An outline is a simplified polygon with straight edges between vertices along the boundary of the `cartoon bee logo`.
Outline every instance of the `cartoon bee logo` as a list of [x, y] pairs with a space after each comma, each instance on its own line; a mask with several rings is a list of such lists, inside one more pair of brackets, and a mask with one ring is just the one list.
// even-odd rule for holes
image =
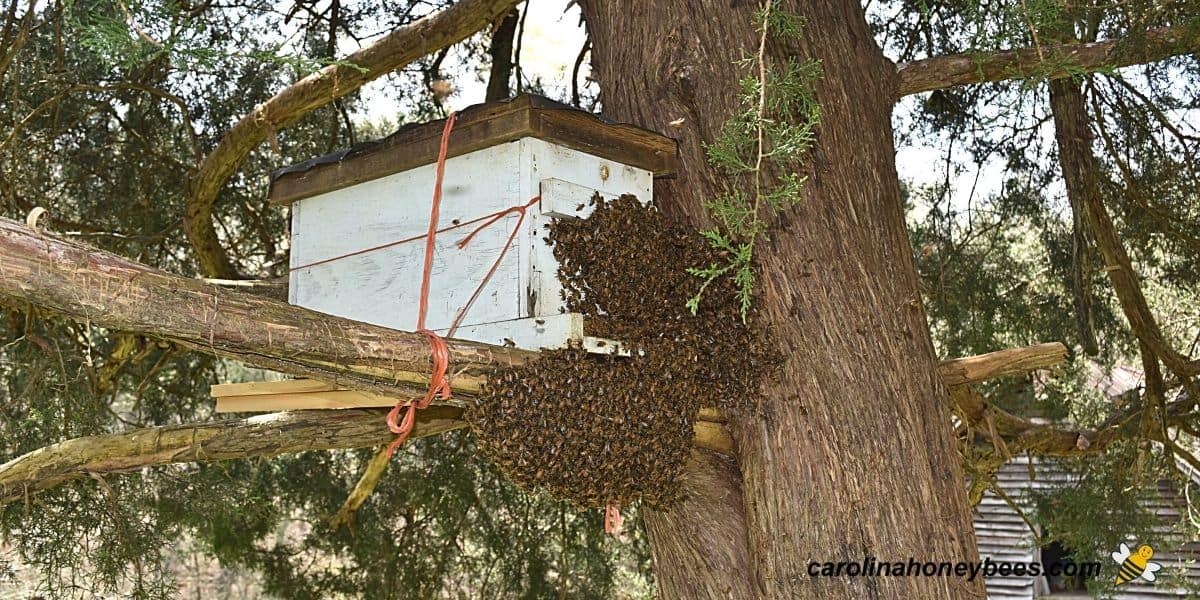
[[1122, 543], [1118, 551], [1111, 553], [1112, 560], [1120, 566], [1115, 582], [1118, 586], [1134, 580], [1139, 577], [1149, 582], [1153, 582], [1157, 579], [1155, 573], [1162, 568], [1161, 564], [1150, 561], [1154, 553], [1153, 549], [1148, 545], [1142, 545], [1133, 553], [1126, 544]]

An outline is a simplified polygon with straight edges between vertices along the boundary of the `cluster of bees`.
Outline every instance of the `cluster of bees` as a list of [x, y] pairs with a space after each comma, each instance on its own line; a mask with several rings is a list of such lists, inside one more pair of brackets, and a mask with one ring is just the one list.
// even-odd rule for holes
[[524, 489], [544, 491], [587, 509], [642, 500], [656, 507], [678, 500], [677, 480], [692, 445], [694, 419], [702, 406], [744, 411], [756, 405], [758, 377], [778, 363], [770, 344], [755, 327], [742, 324], [733, 283], [721, 279], [710, 285], [695, 317], [685, 305], [703, 282], [686, 272], [687, 267], [708, 265], [722, 260], [693, 229], [672, 224], [658, 211], [628, 196], [606, 202], [596, 196], [596, 210], [586, 219], [560, 219], [551, 224], [548, 239], [559, 262], [566, 311], [583, 313], [587, 335], [619, 340], [634, 352], [632, 357], [592, 355], [578, 349], [543, 352], [539, 360], [517, 368], [500, 369], [490, 374], [485, 392], [467, 413], [482, 450]]

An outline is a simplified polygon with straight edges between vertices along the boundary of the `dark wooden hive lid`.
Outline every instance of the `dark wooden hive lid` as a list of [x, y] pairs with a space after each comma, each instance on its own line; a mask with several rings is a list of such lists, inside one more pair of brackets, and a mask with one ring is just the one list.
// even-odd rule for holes
[[[612, 122], [591, 113], [533, 95], [521, 95], [505, 101], [473, 105], [459, 112], [449, 141], [448, 156], [453, 157], [525, 137], [533, 137], [649, 171], [656, 176], [672, 175], [676, 170], [677, 141], [660, 134], [632, 125]], [[284, 204], [436, 162], [444, 120], [407, 125], [385, 138], [356, 146], [281, 169], [273, 173], [269, 195], [271, 203]]]

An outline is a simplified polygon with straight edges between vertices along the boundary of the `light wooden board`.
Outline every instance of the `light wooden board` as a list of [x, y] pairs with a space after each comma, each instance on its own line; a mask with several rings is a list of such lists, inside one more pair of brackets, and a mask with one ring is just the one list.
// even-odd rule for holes
[[[520, 241], [529, 264], [521, 273], [519, 284], [525, 292], [522, 296], [521, 314], [525, 316], [544, 316], [558, 314], [562, 305], [560, 294], [561, 286], [557, 278], [558, 263], [554, 258], [552, 248], [543, 239], [548, 233], [546, 226], [553, 217], [545, 213], [568, 214], [582, 218], [590, 214], [592, 209], [586, 204], [596, 191], [609, 198], [628, 193], [648, 200], [652, 194], [653, 176], [651, 172], [534, 138], [521, 139], [522, 146], [520, 162], [522, 195], [529, 198], [541, 196], [538, 210], [533, 213], [528, 232]], [[574, 210], [581, 202], [585, 205], [583, 210]]]
[[212, 397], [266, 395], [290, 393], [302, 393], [332, 391], [340, 389], [333, 385], [322, 381], [308, 379], [253, 382], [218, 384], [210, 386], [210, 393]]
[[[582, 341], [583, 335], [583, 316], [576, 313], [565, 313], [542, 317], [530, 317], [505, 321], [461, 326], [454, 334], [454, 338], [467, 339], [500, 346], [512, 346], [533, 350], [565, 348], [569, 343]], [[448, 335], [448, 330], [437, 330], [438, 335]]]
[[288, 410], [361, 408], [374, 407], [390, 407], [395, 405], [396, 399], [357, 391], [341, 390], [298, 393], [284, 393], [237, 396], [224, 396], [216, 398], [216, 413], [239, 412], [270, 412]]

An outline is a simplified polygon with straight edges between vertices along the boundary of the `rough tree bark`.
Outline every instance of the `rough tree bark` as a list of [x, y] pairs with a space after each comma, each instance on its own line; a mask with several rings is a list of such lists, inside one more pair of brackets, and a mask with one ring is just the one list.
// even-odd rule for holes
[[[720, 584], [740, 573], [725, 571], [696, 572], [694, 561], [728, 565], [730, 552], [747, 551], [751, 588], [761, 598], [959, 598], [982, 595], [982, 584], [942, 578], [813, 578], [807, 574], [808, 561], [880, 559], [976, 560], [977, 554], [961, 469], [952, 439], [945, 387], [939, 379], [902, 214], [890, 120], [891, 104], [899, 89], [896, 68], [878, 49], [857, 1], [782, 2], [782, 9], [808, 19], [798, 48], [772, 47], [771, 52], [821, 60], [825, 75], [815, 88], [823, 113], [801, 206], [778, 217], [759, 253], [762, 269], [758, 303], [785, 358], [783, 375], [766, 389], [765, 417], [731, 419], [743, 488], [729, 473], [706, 501], [741, 499], [747, 538], [740, 548], [718, 547], [700, 531], [726, 527], [737, 511], [726, 505], [719, 518], [685, 509], [652, 515], [651, 544], [677, 550], [655, 554], [663, 597], [726, 597]], [[717, 191], [717, 174], [706, 164], [701, 142], [712, 140], [735, 108], [739, 60], [753, 53], [755, 2], [706, 3], [702, 11], [686, 0], [638, 3], [583, 1], [606, 115], [679, 137], [682, 155], [679, 178], [656, 186], [656, 200], [669, 214], [696, 226], [708, 226], [703, 203]]]
[[[423, 334], [403, 332], [324, 314], [276, 301], [169, 274], [50, 234], [39, 234], [12, 220], [0, 218], [0, 296], [71, 317], [88, 324], [166, 339], [196, 350], [242, 361], [248, 364], [285, 373], [309, 377], [400, 398], [420, 397], [428, 384], [430, 364], [429, 342]], [[537, 353], [458, 340], [446, 340], [452, 372], [447, 375], [454, 393], [478, 393], [489, 367], [522, 364]]]
[[[340, 410], [336, 411], [299, 411], [260, 415], [240, 420], [157, 427], [99, 436], [76, 438], [33, 451], [0, 465], [0, 505], [23, 499], [29, 500], [36, 492], [91, 475], [125, 472], [158, 465], [274, 456], [305, 451], [372, 447], [389, 443], [395, 437], [383, 424], [383, 410]], [[430, 407], [419, 414], [412, 438], [427, 437], [467, 426], [458, 407]]]

